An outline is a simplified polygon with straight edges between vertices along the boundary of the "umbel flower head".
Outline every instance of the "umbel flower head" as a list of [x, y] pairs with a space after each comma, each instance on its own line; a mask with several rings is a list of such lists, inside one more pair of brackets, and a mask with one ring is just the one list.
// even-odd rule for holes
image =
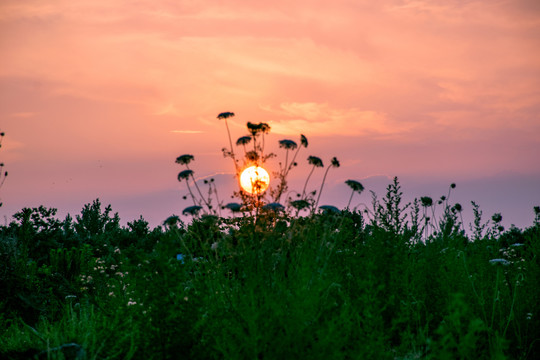
[[298, 147], [297, 143], [292, 140], [286, 139], [279, 141], [279, 146], [280, 148], [284, 148], [288, 150], [293, 150], [297, 148]]
[[234, 202], [232, 202], [225, 205], [224, 208], [226, 208], [232, 211], [233, 212], [240, 212], [242, 208], [242, 205], [238, 203]]
[[421, 203], [423, 207], [429, 207], [433, 205], [433, 201], [431, 197], [423, 196], [425, 197], [421, 197]]
[[178, 157], [177, 157], [175, 162], [181, 165], [186, 165], [190, 163], [190, 162], [194, 160], [194, 156], [189, 154], [185, 154]]
[[301, 141], [301, 145], [305, 147], [306, 149], [308, 146], [308, 141], [305, 135], [301, 134], [300, 137]]
[[260, 133], [267, 133], [270, 131], [270, 127], [268, 124], [264, 123], [260, 123], [256, 124], [249, 122], [247, 124], [248, 131], [254, 136], [258, 135]]
[[191, 206], [187, 207], [181, 212], [185, 215], [190, 215], [194, 216], [197, 215], [202, 208], [203, 207], [196, 205]]
[[237, 146], [243, 145], [247, 145], [251, 140], [252, 138], [249, 136], [243, 136], [239, 138], [238, 139], [236, 143]]
[[316, 167], [323, 167], [323, 162], [319, 157], [313, 156], [309, 156], [307, 160], [308, 160], [308, 163], [315, 166]]
[[323, 205], [318, 208], [322, 210], [323, 210], [324, 213], [339, 213], [340, 211], [337, 207], [330, 205]]
[[276, 212], [279, 211], [284, 210], [284, 206], [281, 204], [277, 202], [271, 202], [273, 203], [269, 203], [263, 206], [263, 209], [267, 210], [276, 211]]
[[181, 181], [189, 178], [193, 173], [193, 171], [189, 169], [181, 171], [178, 175], [178, 181], [182, 182]]
[[331, 160], [331, 164], [332, 166], [338, 168], [336, 167], [340, 167], [340, 163], [336, 157], [333, 157]]
[[301, 199], [299, 200], [295, 200], [290, 202], [291, 206], [298, 210], [302, 210], [309, 207], [310, 205], [310, 204], [307, 200]]
[[218, 114], [217, 118], [221, 120], [222, 119], [226, 119], [232, 117], [233, 117], [236, 115], [232, 112], [223, 112], [219, 114]]
[[354, 191], [360, 193], [363, 191], [364, 191], [364, 186], [359, 182], [355, 180], [346, 180], [345, 183]]

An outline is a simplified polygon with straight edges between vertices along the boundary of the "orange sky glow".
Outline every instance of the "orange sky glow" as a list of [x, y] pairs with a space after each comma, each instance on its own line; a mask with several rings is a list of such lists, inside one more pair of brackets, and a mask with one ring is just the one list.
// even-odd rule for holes
[[[0, 215], [8, 217], [23, 207], [50, 206], [76, 215], [84, 205], [99, 197], [106, 204], [111, 203], [123, 220], [131, 221], [141, 214], [154, 225], [191, 204], [181, 199], [186, 189], [175, 180], [179, 167], [173, 160], [186, 152], [195, 156], [194, 170], [199, 178], [220, 174], [226, 183], [233, 170], [229, 159], [224, 159], [220, 149], [228, 144], [224, 124], [215, 118], [219, 112], [232, 111], [237, 115], [229, 122], [234, 139], [246, 134], [245, 122], [268, 122], [272, 128], [269, 140], [277, 154], [283, 154], [276, 141], [286, 138], [297, 140], [301, 133], [307, 136], [310, 146], [299, 153], [300, 166], [291, 173], [292, 184], [302, 184], [308, 170], [307, 155], [315, 155], [327, 162], [336, 155], [342, 166], [331, 173], [325, 203], [342, 196], [347, 203], [345, 179], [359, 179], [381, 195], [391, 178], [398, 175], [411, 196], [442, 196], [451, 182], [457, 182], [455, 201], [478, 200], [488, 216], [500, 210], [507, 224], [530, 225], [533, 217], [532, 207], [540, 204], [540, 2], [536, 0], [447, 1], [400, 0], [272, 1], [96, 0], [2, 0], [0, 8], [0, 130], [5, 132], [0, 158], [10, 174], [0, 192], [3, 204]], [[276, 161], [268, 161], [269, 171], [278, 169]], [[370, 202], [368, 191], [358, 201]]]

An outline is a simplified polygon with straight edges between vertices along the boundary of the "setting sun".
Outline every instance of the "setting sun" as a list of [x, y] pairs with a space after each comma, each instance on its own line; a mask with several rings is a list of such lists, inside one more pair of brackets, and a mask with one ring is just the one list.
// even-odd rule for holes
[[240, 183], [243, 190], [251, 194], [259, 194], [265, 191], [268, 187], [270, 182], [270, 178], [268, 172], [264, 168], [256, 166], [252, 166], [245, 169], [242, 173], [240, 177]]

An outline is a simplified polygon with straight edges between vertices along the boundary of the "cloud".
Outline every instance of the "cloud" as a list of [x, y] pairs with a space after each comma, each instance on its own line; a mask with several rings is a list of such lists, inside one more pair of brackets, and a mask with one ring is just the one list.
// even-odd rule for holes
[[381, 112], [354, 108], [343, 109], [337, 108], [332, 108], [328, 103], [315, 103], [284, 103], [280, 104], [278, 109], [268, 106], [261, 108], [273, 114], [277, 119], [270, 122], [273, 132], [280, 134], [291, 135], [296, 135], [300, 133], [308, 133], [315, 136], [364, 136], [369, 135], [375, 137], [386, 137], [401, 134], [410, 130], [411, 126], [408, 124], [397, 124], [391, 121], [386, 114]]

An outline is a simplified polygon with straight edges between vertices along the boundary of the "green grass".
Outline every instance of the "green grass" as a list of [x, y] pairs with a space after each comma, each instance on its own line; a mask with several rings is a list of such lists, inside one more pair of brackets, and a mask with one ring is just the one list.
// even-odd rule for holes
[[[56, 220], [52, 211], [32, 209], [0, 231], [0, 258], [7, 268], [0, 273], [0, 357], [15, 359], [34, 354], [53, 359], [70, 358], [60, 347], [73, 342], [83, 348], [87, 359], [292, 359], [531, 359], [540, 358], [540, 225], [537, 220], [530, 228], [488, 233], [473, 241], [456, 228], [421, 240], [426, 231], [406, 221], [394, 204], [378, 209], [382, 221], [349, 211], [298, 218], [284, 214], [265, 213], [255, 221], [253, 217], [226, 219], [208, 216], [195, 219], [189, 226], [181, 223], [151, 230], [141, 218], [122, 229], [116, 218], [95, 203], [87, 206], [76, 220]], [[184, 254], [184, 261], [175, 260], [178, 253]]]

